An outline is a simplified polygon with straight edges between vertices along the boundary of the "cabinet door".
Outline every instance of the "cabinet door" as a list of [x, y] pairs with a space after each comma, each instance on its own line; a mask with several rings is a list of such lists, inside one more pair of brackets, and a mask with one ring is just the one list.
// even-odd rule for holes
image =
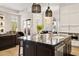
[[67, 25], [63, 26], [60, 26], [59, 31], [62, 32], [69, 32], [69, 26]]
[[67, 45], [66, 43], [63, 51], [63, 55], [66, 56], [67, 56]]
[[72, 53], [71, 52], [71, 40], [69, 40], [68, 45], [68, 54]]
[[0, 37], [0, 50], [2, 50], [8, 48], [12, 46], [16, 46], [16, 36], [14, 35], [10, 35], [12, 36], [4, 36]]
[[67, 7], [60, 7], [60, 25], [69, 25], [69, 18], [71, 17], [68, 16], [69, 12], [67, 11], [69, 11]]
[[27, 41], [27, 40], [23, 42], [23, 55], [26, 56], [35, 56], [36, 54], [36, 43], [31, 41]]
[[79, 31], [79, 25], [73, 25], [71, 26], [70, 27], [70, 32], [73, 33], [78, 33]]
[[9, 42], [8, 43], [9, 40], [5, 37], [7, 36], [3, 37], [0, 37], [0, 49], [1, 49], [8, 46]]
[[[37, 56], [49, 56], [54, 55], [54, 50], [48, 45], [44, 44], [40, 43], [42, 44], [38, 43], [37, 46]], [[52, 53], [52, 51], [53, 51], [53, 52]]]
[[5, 39], [7, 39], [7, 45], [15, 45], [16, 43], [16, 35], [12, 35], [10, 36], [6, 36]]
[[[79, 25], [79, 7], [78, 9], [79, 4], [70, 4], [72, 5], [61, 6], [60, 9], [60, 25], [69, 25], [69, 27], [70, 27], [68, 31], [72, 33], [75, 33], [73, 32], [78, 33], [79, 31], [79, 27], [78, 29]], [[64, 29], [65, 31], [66, 33], [66, 29]], [[62, 28], [61, 30], [63, 30]]]
[[71, 51], [71, 40], [70, 39], [65, 42], [64, 53], [65, 56], [70, 55]]

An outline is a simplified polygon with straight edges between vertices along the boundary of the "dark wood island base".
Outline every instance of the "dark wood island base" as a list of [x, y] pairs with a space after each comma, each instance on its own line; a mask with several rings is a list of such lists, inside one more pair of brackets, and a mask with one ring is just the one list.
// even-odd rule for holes
[[[37, 42], [32, 40], [28, 40], [26, 39], [25, 41], [24, 36], [17, 38], [21, 41], [23, 41], [23, 56], [66, 56], [70, 55], [71, 51], [71, 36], [65, 37], [64, 40], [61, 41], [55, 44], [50, 44], [39, 42]], [[21, 52], [22, 52], [22, 51], [21, 50]]]

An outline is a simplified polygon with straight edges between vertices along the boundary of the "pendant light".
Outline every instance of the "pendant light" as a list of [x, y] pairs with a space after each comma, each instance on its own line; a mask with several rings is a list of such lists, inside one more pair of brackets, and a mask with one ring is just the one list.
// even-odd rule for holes
[[32, 13], [40, 13], [41, 12], [41, 8], [40, 4], [34, 3], [33, 2], [32, 9]]
[[49, 6], [49, 5], [48, 3], [48, 7], [45, 13], [45, 16], [48, 17], [52, 17], [52, 11]]

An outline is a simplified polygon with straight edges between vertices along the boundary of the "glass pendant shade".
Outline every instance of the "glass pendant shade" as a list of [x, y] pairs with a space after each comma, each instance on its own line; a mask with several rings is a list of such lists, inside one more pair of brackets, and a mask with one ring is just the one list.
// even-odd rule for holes
[[47, 11], [46, 9], [45, 16], [48, 17], [52, 17], [52, 11], [48, 5]]
[[40, 4], [33, 3], [32, 8], [32, 13], [40, 13], [41, 12], [41, 8]]

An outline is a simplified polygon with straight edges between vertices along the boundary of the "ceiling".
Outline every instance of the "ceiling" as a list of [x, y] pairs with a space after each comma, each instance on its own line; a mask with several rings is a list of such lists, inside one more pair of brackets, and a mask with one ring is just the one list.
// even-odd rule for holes
[[0, 3], [0, 6], [10, 9], [11, 9], [15, 10], [20, 11], [26, 8], [28, 5], [27, 3]]
[[[28, 7], [32, 6], [32, 3], [0, 3], [0, 6], [5, 7], [9, 9], [18, 10], [16, 11], [21, 11], [27, 8]], [[66, 3], [60, 4], [51, 3], [48, 5], [63, 5], [61, 6], [66, 5], [68, 5]], [[47, 3], [41, 3], [41, 5], [45, 6]]]

